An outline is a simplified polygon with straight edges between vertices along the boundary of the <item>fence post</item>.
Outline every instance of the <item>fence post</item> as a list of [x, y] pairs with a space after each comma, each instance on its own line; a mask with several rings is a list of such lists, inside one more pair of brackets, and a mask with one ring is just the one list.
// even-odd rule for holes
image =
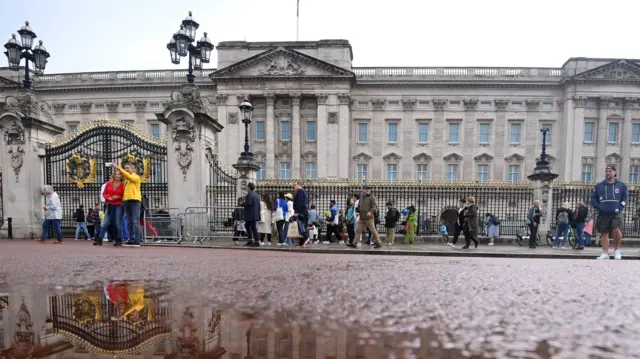
[[8, 239], [13, 239], [13, 234], [12, 221], [12, 217], [8, 217], [7, 219], [8, 227]]

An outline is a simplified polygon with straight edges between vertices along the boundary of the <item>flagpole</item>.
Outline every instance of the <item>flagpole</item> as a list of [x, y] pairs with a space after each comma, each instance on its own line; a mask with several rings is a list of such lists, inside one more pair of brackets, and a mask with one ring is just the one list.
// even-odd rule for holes
[[296, 29], [296, 41], [299, 41], [299, 2], [301, 1], [297, 0], [297, 12]]

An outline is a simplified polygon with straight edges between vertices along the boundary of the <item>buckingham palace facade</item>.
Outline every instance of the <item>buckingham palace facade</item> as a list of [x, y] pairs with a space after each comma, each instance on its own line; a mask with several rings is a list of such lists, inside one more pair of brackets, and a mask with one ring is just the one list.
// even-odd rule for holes
[[[258, 178], [359, 178], [390, 180], [436, 179], [496, 181], [522, 181], [530, 174], [541, 151], [543, 127], [549, 128], [546, 143], [552, 167], [562, 181], [593, 182], [603, 177], [606, 164], [616, 163], [620, 179], [637, 182], [640, 174], [640, 60], [588, 58], [570, 58], [559, 68], [425, 67], [352, 67], [353, 49], [347, 40], [322, 40], [303, 42], [222, 42], [217, 45], [218, 69], [196, 71], [196, 82], [209, 103], [211, 116], [225, 128], [214, 140], [219, 160], [226, 164], [234, 164], [243, 148], [244, 130], [237, 105], [247, 96], [255, 107], [250, 132], [251, 149], [261, 167]], [[36, 78], [33, 84], [38, 97], [51, 105], [53, 122], [71, 133], [88, 121], [109, 118], [135, 124], [156, 138], [166, 137], [165, 127], [154, 116], [168, 104], [170, 91], [186, 81], [184, 70], [141, 70], [135, 71], [47, 74]], [[22, 74], [0, 68], [0, 105], [19, 90]]]

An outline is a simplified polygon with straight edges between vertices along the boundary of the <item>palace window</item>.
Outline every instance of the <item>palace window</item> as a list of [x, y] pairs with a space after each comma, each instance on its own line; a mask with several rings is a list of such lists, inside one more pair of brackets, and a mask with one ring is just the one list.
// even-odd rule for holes
[[508, 176], [507, 180], [512, 183], [517, 183], [519, 180], [519, 174], [520, 166], [518, 165], [509, 165], [508, 168]]
[[481, 102], [480, 103], [479, 108], [487, 109], [492, 108], [492, 103], [488, 101], [483, 101]]
[[151, 169], [152, 183], [162, 183], [164, 182], [163, 178], [162, 167], [160, 163], [152, 163], [151, 165]]
[[357, 178], [359, 182], [361, 182], [366, 179], [368, 171], [368, 165], [366, 164], [358, 164], [357, 167]]
[[515, 109], [522, 108], [522, 102], [512, 102], [511, 105], [512, 108], [517, 108]]
[[585, 102], [585, 106], [588, 107], [598, 107], [598, 101], [595, 99], [587, 99]]
[[280, 179], [292, 179], [291, 164], [290, 162], [281, 162], [280, 165]]
[[640, 143], [640, 123], [635, 123], [633, 124], [632, 125], [632, 137], [631, 142], [634, 143]]
[[367, 143], [368, 141], [368, 124], [366, 123], [359, 123], [358, 126], [358, 142], [361, 143]]
[[543, 129], [548, 129], [547, 133], [546, 131], [546, 136], [545, 140], [547, 145], [549, 145], [551, 142], [552, 128], [552, 124], [544, 124], [540, 127]]
[[449, 107], [452, 108], [461, 108], [461, 102], [459, 101], [450, 101], [449, 103]]
[[365, 109], [369, 108], [369, 103], [367, 102], [358, 102], [358, 108]]
[[387, 128], [388, 142], [390, 142], [394, 143], [398, 142], [398, 124], [396, 123], [387, 123]]
[[262, 180], [266, 179], [266, 164], [263, 162], [258, 162], [257, 164], [259, 167], [259, 169], [257, 173], [257, 178], [258, 180]]
[[150, 106], [151, 109], [159, 109], [160, 107], [160, 103], [151, 103]]
[[551, 102], [544, 102], [542, 105], [542, 109], [546, 110], [550, 110], [553, 109], [553, 103]]
[[317, 131], [316, 122], [312, 121], [308, 121], [307, 123], [306, 121], [306, 139], [308, 142], [312, 142], [317, 140]]
[[487, 182], [489, 178], [489, 166], [485, 164], [480, 164], [482, 165], [478, 165], [478, 167], [477, 180], [480, 182]]
[[458, 180], [457, 179], [458, 171], [458, 164], [448, 164], [447, 167], [447, 180], [454, 181]]
[[69, 111], [78, 111], [78, 107], [79, 109], [78, 105], [69, 105], [69, 108], [68, 106]]
[[104, 110], [104, 104], [98, 104], [94, 106], [94, 109], [100, 111]]
[[583, 164], [582, 167], [581, 177], [581, 181], [584, 183], [591, 183], [592, 181], [593, 165], [591, 164]]
[[593, 143], [594, 141], [594, 137], [595, 123], [593, 122], [585, 122], [584, 131], [584, 142], [589, 143]]
[[428, 165], [426, 164], [417, 164], [416, 167], [416, 180], [419, 181], [426, 181], [428, 178]]
[[419, 131], [418, 136], [418, 142], [421, 143], [428, 143], [429, 133], [429, 124], [427, 123], [419, 123], [418, 128]]
[[69, 124], [68, 127], [69, 132], [72, 133], [76, 133], [78, 128], [78, 125], [76, 124]]
[[266, 138], [265, 123], [264, 121], [258, 121], [256, 122], [255, 131], [255, 140], [258, 141], [265, 141]]
[[309, 179], [316, 179], [317, 177], [317, 167], [315, 162], [306, 162], [305, 165], [305, 170], [306, 178]]
[[512, 123], [510, 126], [510, 143], [513, 144], [519, 144], [521, 140], [521, 124], [517, 123]]
[[129, 103], [124, 103], [126, 104], [122, 104], [123, 109], [131, 109], [132, 107], [133, 106]]
[[607, 141], [610, 143], [614, 143], [618, 142], [618, 123], [616, 122], [610, 122], [608, 125], [608, 134]]
[[158, 124], [151, 124], [150, 127], [151, 136], [155, 139], [160, 139], [161, 134], [160, 133], [160, 125]]
[[391, 109], [397, 109], [401, 108], [400, 102], [394, 101], [396, 102], [389, 102], [387, 103], [387, 107]]
[[431, 108], [431, 103], [428, 101], [424, 101], [426, 102], [418, 102], [417, 105], [418, 108]]
[[387, 164], [387, 173], [386, 177], [388, 182], [393, 182], [397, 181], [397, 164]]
[[640, 166], [635, 165], [631, 165], [629, 169], [629, 182], [634, 184], [638, 183], [639, 179], [640, 171]]
[[481, 123], [479, 129], [479, 143], [484, 144], [485, 144], [489, 143], [490, 133], [490, 125], [486, 123]]
[[460, 124], [458, 123], [450, 123], [449, 126], [449, 131], [448, 142], [451, 143], [455, 144], [459, 143], [459, 134]]
[[280, 125], [281, 127], [281, 134], [280, 139], [283, 141], [290, 141], [291, 139], [291, 123], [288, 121], [281, 121]]

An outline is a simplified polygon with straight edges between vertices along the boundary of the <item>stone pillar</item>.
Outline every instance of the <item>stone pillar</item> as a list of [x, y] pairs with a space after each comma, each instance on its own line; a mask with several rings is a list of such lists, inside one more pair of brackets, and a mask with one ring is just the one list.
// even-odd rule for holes
[[[470, 99], [466, 100], [462, 100], [465, 108], [464, 119], [460, 129], [462, 136], [462, 141], [469, 143], [477, 143], [478, 139], [478, 133], [476, 130], [478, 126], [475, 113], [478, 102], [476, 99]], [[463, 157], [463, 165], [461, 170], [460, 177], [463, 180], [468, 180], [475, 181], [477, 178], [477, 167], [474, 158], [474, 148], [469, 146], [462, 146], [461, 150]], [[492, 127], [495, 124], [491, 124]]]
[[49, 112], [49, 105], [45, 102], [40, 102], [32, 92], [25, 92], [15, 97], [7, 97], [5, 106], [0, 113], [0, 136], [3, 142], [3, 151], [0, 151], [0, 166], [3, 170], [4, 218], [12, 217], [13, 238], [40, 238], [44, 216], [42, 208], [44, 203], [41, 189], [45, 181], [42, 161], [40, 156], [45, 154], [45, 146], [57, 135], [63, 133], [64, 129], [53, 124], [53, 120]]
[[606, 163], [605, 156], [606, 158], [606, 150], [608, 133], [607, 122], [607, 109], [609, 105], [610, 99], [606, 97], [601, 97], [599, 103], [599, 114], [597, 134], [596, 151], [596, 167], [595, 178], [602, 178], [604, 175]]
[[264, 94], [266, 101], [266, 171], [267, 178], [276, 178], [275, 165], [275, 161], [276, 141], [278, 137], [276, 131], [274, 113], [275, 96], [272, 94]]
[[[327, 113], [326, 103], [328, 95], [324, 93], [316, 93], [317, 101], [317, 137], [318, 141], [325, 140], [328, 134]], [[317, 178], [326, 178], [327, 172], [327, 152], [326, 145], [322, 145], [318, 142], [317, 151]]]
[[[228, 125], [227, 104], [228, 94], [216, 94], [218, 117], [218, 121], [221, 125], [225, 127]], [[224, 164], [228, 164], [232, 163], [232, 159], [230, 155], [229, 146], [229, 139], [225, 136], [218, 136], [217, 141], [217, 152], [220, 159]]]
[[384, 149], [387, 142], [386, 131], [386, 124], [383, 111], [385, 103], [384, 99], [372, 99], [373, 111], [373, 115], [369, 130], [369, 146], [371, 146], [373, 159], [369, 162], [371, 167], [369, 171], [370, 178], [367, 178], [367, 180], [371, 179], [375, 180], [386, 179], [385, 164], [382, 158]]
[[206, 154], [207, 137], [222, 130], [222, 126], [207, 113], [208, 109], [203, 99], [201, 99], [197, 87], [192, 84], [184, 84], [181, 90], [174, 90], [171, 94], [171, 102], [167, 107], [164, 112], [155, 114], [159, 121], [167, 125], [167, 146], [168, 150], [167, 163], [171, 175], [167, 176], [168, 180], [169, 196], [168, 201], [171, 208], [176, 208], [182, 213], [189, 207], [206, 207], [205, 189], [208, 184], [209, 167]]
[[[494, 164], [493, 173], [493, 178], [497, 180], [505, 180], [506, 176], [505, 163], [504, 159], [511, 155], [510, 142], [510, 126], [507, 122], [506, 115], [506, 109], [510, 101], [503, 99], [497, 99], [494, 101], [496, 114], [495, 129], [496, 130], [495, 134], [497, 139], [501, 138], [507, 140], [503, 144], [495, 147], [495, 158], [497, 159]], [[526, 141], [521, 136], [521, 147], [523, 143], [530, 143], [529, 136], [528, 135]], [[526, 123], [521, 123], [521, 135], [525, 128]], [[538, 137], [535, 134], [531, 136], [534, 140]], [[535, 152], [535, 142], [533, 142], [533, 153]], [[525, 156], [525, 162], [528, 160]]]
[[619, 178], [624, 181], [628, 181], [631, 162], [631, 152], [632, 130], [632, 118], [631, 109], [633, 105], [637, 100], [636, 98], [625, 98], [624, 103], [624, 117], [622, 129], [621, 155], [622, 159], [621, 168], [618, 168]]
[[292, 178], [298, 179], [302, 178], [302, 173], [304, 172], [301, 168], [301, 139], [303, 135], [301, 130], [300, 121], [300, 104], [301, 94], [291, 94], [292, 110], [292, 124], [291, 128], [292, 132]]
[[573, 136], [566, 136], [572, 140], [567, 142], [565, 147], [566, 149], [564, 155], [566, 162], [564, 166], [565, 170], [563, 180], [567, 182], [581, 180], [582, 166], [582, 148], [584, 140], [584, 123], [583, 112], [576, 108], [576, 103], [572, 97], [570, 97], [560, 106], [563, 106], [563, 113], [564, 121], [568, 123], [573, 123], [573, 132], [565, 132], [576, 134]]
[[347, 92], [343, 94], [338, 94], [339, 108], [338, 116], [339, 118], [338, 126], [339, 136], [338, 135], [339, 143], [339, 154], [337, 159], [338, 163], [338, 178], [345, 179], [349, 178], [349, 165], [351, 156], [350, 153], [350, 132], [351, 125], [350, 114], [350, 96]]
[[[549, 166], [539, 165], [534, 168], [534, 173], [527, 178], [533, 182], [533, 199], [541, 201], [541, 218], [538, 233], [542, 243], [545, 240], [546, 236], [550, 229], [552, 218], [554, 214], [553, 203], [553, 181], [559, 176], [556, 174], [551, 172]], [[529, 205], [532, 206], [533, 202]]]
[[[416, 100], [412, 99], [402, 100], [402, 109], [403, 109], [401, 130], [402, 128], [402, 135], [400, 139], [400, 146], [402, 146], [402, 153], [405, 154], [401, 160], [401, 166], [400, 171], [401, 175], [398, 179], [405, 180], [411, 180], [418, 179], [414, 174], [414, 168], [413, 149], [418, 135], [416, 132], [417, 126], [414, 120], [414, 112]], [[427, 180], [425, 177], [423, 180]]]

